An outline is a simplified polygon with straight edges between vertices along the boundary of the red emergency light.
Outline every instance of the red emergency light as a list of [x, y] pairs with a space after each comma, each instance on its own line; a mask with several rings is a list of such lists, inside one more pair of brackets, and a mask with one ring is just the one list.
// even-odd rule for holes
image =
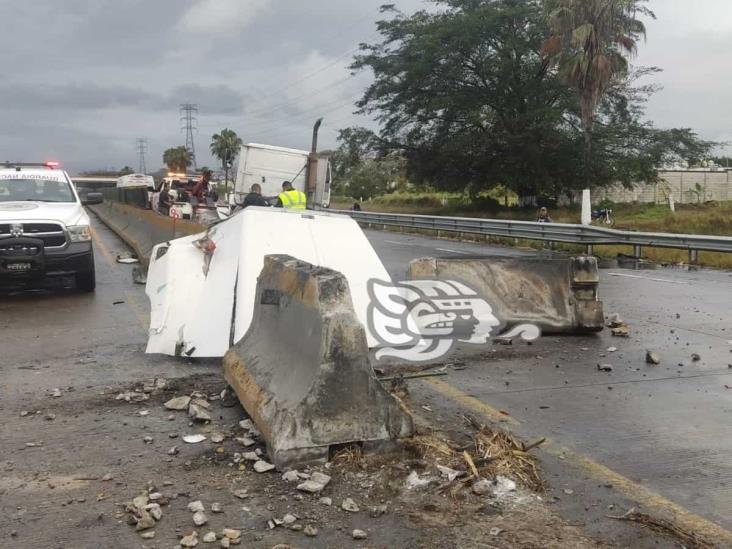
[[56, 161], [47, 161], [43, 164], [45, 164], [45, 166], [51, 169], [54, 169], [59, 167], [60, 165], [60, 163]]

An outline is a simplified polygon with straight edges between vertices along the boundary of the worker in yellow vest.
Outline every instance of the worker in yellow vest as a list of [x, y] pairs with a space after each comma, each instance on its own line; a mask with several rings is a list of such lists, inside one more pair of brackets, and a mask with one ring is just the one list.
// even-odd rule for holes
[[288, 180], [282, 183], [282, 191], [279, 195], [276, 202], [275, 207], [279, 207], [287, 209], [301, 210], [305, 210], [306, 208], [307, 197], [303, 192], [293, 189], [292, 185]]

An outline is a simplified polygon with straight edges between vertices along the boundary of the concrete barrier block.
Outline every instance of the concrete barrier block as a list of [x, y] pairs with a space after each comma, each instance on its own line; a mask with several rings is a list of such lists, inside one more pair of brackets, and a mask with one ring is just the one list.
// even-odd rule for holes
[[468, 259], [445, 259], [425, 258], [412, 261], [409, 266], [408, 279], [440, 279], [455, 280], [463, 282], [479, 293], [490, 303], [499, 319], [507, 325], [529, 322], [537, 325], [545, 333], [597, 332], [603, 329], [603, 309], [598, 297], [599, 276], [596, 258], [587, 256], [565, 259], [484, 258]]
[[363, 443], [366, 449], [393, 445], [398, 438], [411, 436], [414, 430], [412, 417], [396, 398], [387, 393], [375, 376], [369, 361], [365, 330], [355, 315], [347, 280], [342, 274], [327, 268], [317, 267], [285, 255], [267, 255], [257, 286], [254, 316], [248, 332], [224, 357], [224, 375], [266, 440], [270, 458], [277, 468], [327, 460], [333, 446], [351, 443]]

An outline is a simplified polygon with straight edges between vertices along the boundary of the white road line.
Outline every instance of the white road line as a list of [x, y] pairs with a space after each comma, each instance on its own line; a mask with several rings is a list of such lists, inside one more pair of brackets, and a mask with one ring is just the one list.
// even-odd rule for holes
[[642, 279], [652, 281], [668, 283], [684, 285], [688, 285], [691, 283], [687, 281], [679, 281], [666, 279], [647, 277], [636, 275], [627, 274], [621, 273], [606, 273], [610, 276], [631, 278]]
[[440, 251], [458, 254], [467, 255], [474, 255], [474, 253], [472, 252], [460, 251], [451, 249], [439, 248], [435, 248], [435, 250]]
[[415, 245], [411, 242], [404, 242], [388, 240], [383, 241], [386, 243], [405, 246], [410, 246]]

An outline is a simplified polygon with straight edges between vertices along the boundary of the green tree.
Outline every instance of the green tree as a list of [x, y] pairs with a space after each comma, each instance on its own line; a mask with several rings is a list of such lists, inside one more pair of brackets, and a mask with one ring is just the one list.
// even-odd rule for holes
[[178, 147], [170, 148], [164, 151], [163, 156], [163, 161], [170, 171], [186, 172], [188, 167], [192, 165], [191, 155], [185, 146], [180, 146]]
[[653, 12], [643, 6], [646, 0], [549, 0], [549, 25], [552, 35], [544, 42], [543, 53], [557, 66], [561, 80], [574, 89], [579, 97], [580, 115], [584, 140], [583, 164], [588, 186], [592, 184], [592, 137], [596, 111], [613, 82], [626, 76], [629, 68], [628, 58], [636, 54], [638, 41], [646, 36], [645, 25], [636, 17], [640, 15], [653, 16]]
[[225, 188], [228, 190], [229, 171], [243, 143], [242, 139], [233, 130], [227, 129], [223, 129], [220, 133], [214, 134], [210, 146], [211, 153], [220, 160], [225, 172]]
[[[503, 185], [531, 203], [537, 195], [556, 196], [588, 185], [583, 158], [585, 139], [581, 102], [552, 63], [562, 60], [548, 55], [552, 35], [543, 0], [435, 0], [440, 9], [406, 15], [389, 7], [383, 8], [388, 18], [377, 23], [381, 38], [380, 43], [363, 45], [351, 68], [372, 71], [375, 79], [357, 104], [364, 113], [373, 114], [381, 124], [379, 135], [366, 142], [382, 156], [389, 150], [405, 157], [410, 181], [446, 190], [460, 190], [475, 196], [480, 191]], [[639, 86], [637, 78], [645, 74], [617, 70], [594, 105], [594, 185], [653, 180], [661, 161], [699, 154], [710, 146], [688, 129], [660, 130], [644, 119], [643, 103], [655, 88]]]

